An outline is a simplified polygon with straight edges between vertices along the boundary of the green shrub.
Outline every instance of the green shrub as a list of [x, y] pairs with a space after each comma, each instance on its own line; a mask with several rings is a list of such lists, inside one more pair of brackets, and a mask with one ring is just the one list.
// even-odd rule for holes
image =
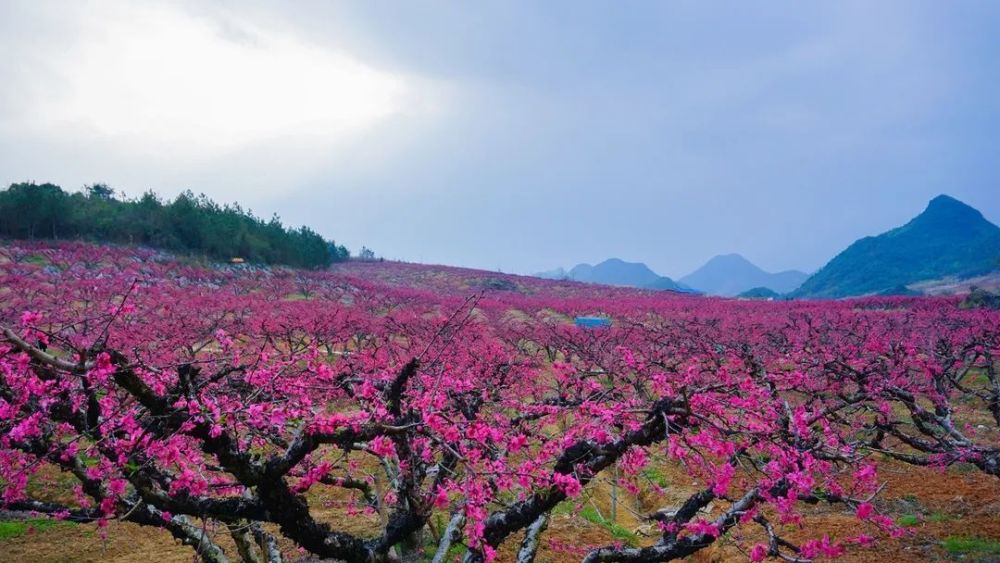
[[945, 550], [952, 554], [991, 555], [1000, 555], [1000, 540], [994, 539], [975, 537], [950, 536], [943, 541], [942, 545]]
[[28, 518], [30, 519], [18, 520], [0, 521], [0, 540], [14, 538], [29, 533], [43, 532], [58, 526], [72, 525], [71, 522], [62, 521], [46, 518]]

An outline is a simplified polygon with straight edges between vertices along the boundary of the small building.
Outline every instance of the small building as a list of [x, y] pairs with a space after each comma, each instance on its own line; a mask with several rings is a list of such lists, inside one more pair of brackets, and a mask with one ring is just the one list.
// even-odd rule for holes
[[246, 263], [244, 259], [240, 257], [234, 257], [230, 259], [230, 263], [233, 264], [241, 264]]
[[574, 319], [575, 325], [582, 328], [599, 328], [610, 327], [612, 323], [611, 319], [603, 317], [589, 316], [579, 316]]

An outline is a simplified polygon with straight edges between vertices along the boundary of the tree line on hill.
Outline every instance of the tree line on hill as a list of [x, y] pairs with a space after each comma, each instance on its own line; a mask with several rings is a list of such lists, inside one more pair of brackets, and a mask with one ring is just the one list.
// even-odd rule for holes
[[121, 197], [105, 184], [88, 185], [82, 192], [67, 192], [55, 184], [15, 183], [0, 192], [0, 237], [19, 239], [82, 239], [142, 245], [225, 260], [237, 257], [249, 262], [307, 268], [322, 268], [350, 258], [349, 250], [326, 239], [308, 227], [287, 228], [276, 215], [266, 221], [235, 204], [220, 205], [205, 196], [186, 191], [167, 202], [149, 190], [137, 199]]

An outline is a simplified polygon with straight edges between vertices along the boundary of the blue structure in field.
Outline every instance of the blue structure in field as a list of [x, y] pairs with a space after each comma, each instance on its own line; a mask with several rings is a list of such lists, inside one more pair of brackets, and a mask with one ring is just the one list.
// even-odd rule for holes
[[575, 317], [575, 325], [582, 328], [599, 328], [610, 327], [612, 323], [611, 319], [600, 317], [585, 316]]

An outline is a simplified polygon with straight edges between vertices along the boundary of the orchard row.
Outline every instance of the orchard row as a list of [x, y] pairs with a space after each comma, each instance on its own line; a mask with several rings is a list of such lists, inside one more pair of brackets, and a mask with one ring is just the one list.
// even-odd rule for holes
[[[333, 272], [205, 267], [152, 251], [77, 244], [46, 246], [23, 244], [0, 248], [0, 506], [84, 522], [120, 519], [166, 529], [208, 561], [278, 561], [289, 544], [317, 556], [351, 561], [493, 559], [501, 545], [515, 544], [518, 560], [533, 561], [554, 508], [570, 505], [594, 482], [613, 471], [621, 487], [634, 495], [663, 486], [647, 476], [659, 463], [679, 464], [698, 485], [675, 510], [657, 515], [656, 536], [644, 545], [587, 546], [580, 556], [589, 561], [663, 561], [691, 555], [733, 529], [757, 529], [760, 540], [741, 545], [749, 559], [835, 557], [854, 544], [869, 544], [901, 530], [875, 507], [880, 459], [941, 467], [971, 463], [987, 480], [1000, 476], [1000, 312], [960, 309], [947, 298], [875, 298], [844, 301], [749, 302], [600, 287], [462, 270], [390, 263], [346, 265]], [[856, 515], [858, 533], [789, 542], [780, 531], [800, 521], [802, 508], [824, 502]], [[29, 493], [32, 482], [52, 478], [48, 467], [74, 478], [73, 503]], [[339, 519], [324, 518], [317, 499], [331, 491], [344, 501]], [[583, 329], [571, 322], [579, 314], [612, 318], [609, 328]], [[346, 517], [372, 523], [367, 534], [341, 524]], [[217, 539], [229, 535], [240, 553], [224, 550]]]

